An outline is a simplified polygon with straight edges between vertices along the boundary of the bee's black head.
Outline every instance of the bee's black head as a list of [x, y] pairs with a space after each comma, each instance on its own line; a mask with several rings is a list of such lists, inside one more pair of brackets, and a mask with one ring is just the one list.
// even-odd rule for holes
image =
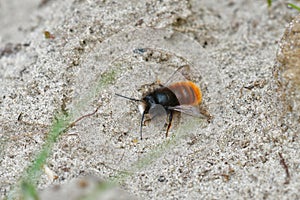
[[156, 103], [155, 98], [151, 95], [146, 95], [142, 100], [142, 104], [143, 104], [142, 106], [145, 113], [148, 113], [150, 108], [154, 106]]

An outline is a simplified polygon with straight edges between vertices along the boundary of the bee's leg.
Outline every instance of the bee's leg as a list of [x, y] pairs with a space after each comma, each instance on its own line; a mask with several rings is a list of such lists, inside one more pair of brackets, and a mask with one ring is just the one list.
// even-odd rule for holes
[[143, 123], [144, 126], [148, 125], [151, 121], [151, 119], [145, 119]]
[[168, 137], [168, 133], [172, 123], [173, 115], [173, 111], [170, 111], [168, 124], [166, 132], [166, 137]]

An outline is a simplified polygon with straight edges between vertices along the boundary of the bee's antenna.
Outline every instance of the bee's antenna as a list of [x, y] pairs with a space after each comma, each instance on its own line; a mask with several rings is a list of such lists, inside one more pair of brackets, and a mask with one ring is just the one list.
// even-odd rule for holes
[[142, 128], [145, 114], [145, 112], [143, 112], [140, 125], [140, 138], [142, 141]]
[[140, 101], [142, 100], [128, 97], [115, 93], [115, 95], [129, 100], [134, 101]]

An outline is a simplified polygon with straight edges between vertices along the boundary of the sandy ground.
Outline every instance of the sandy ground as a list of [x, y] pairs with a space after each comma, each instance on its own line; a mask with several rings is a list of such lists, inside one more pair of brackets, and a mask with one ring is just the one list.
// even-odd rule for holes
[[[61, 112], [75, 119], [100, 108], [95, 114], [82, 120], [62, 134], [54, 144], [38, 179], [39, 196], [43, 199], [64, 198], [75, 199], [83, 194], [91, 195], [87, 188], [97, 188], [97, 184], [109, 181], [116, 177], [118, 184], [114, 187], [106, 190], [96, 191], [112, 198], [137, 199], [222, 199], [226, 198], [243, 199], [299, 199], [300, 157], [297, 114], [287, 108], [285, 88], [280, 84], [281, 78], [276, 58], [280, 40], [291, 20], [299, 12], [288, 8], [283, 1], [275, 1], [270, 9], [265, 1], [234, 0], [217, 3], [208, 0], [198, 1], [95, 1], [50, 1], [23, 1], [0, 1], [0, 75], [1, 85], [0, 108], [0, 132], [1, 139], [0, 158], [0, 198], [18, 196], [14, 191], [26, 170], [43, 146], [57, 114]], [[178, 67], [185, 65], [191, 66], [190, 79], [202, 88], [204, 105], [214, 118], [210, 121], [183, 116], [171, 130], [169, 138], [165, 137], [163, 127], [153, 124], [143, 127], [144, 139], [139, 141], [139, 125], [141, 116], [138, 111], [137, 104], [114, 96], [115, 92], [135, 98], [141, 98], [148, 85], [158, 80], [164, 83]]]

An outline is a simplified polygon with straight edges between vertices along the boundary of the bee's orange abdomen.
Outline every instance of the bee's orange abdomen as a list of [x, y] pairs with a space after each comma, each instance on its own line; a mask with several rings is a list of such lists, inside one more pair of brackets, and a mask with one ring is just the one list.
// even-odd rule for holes
[[176, 96], [181, 106], [182, 105], [196, 105], [201, 103], [202, 99], [202, 94], [200, 88], [194, 83], [190, 81], [185, 81], [187, 82], [178, 82], [173, 84], [167, 87], [176, 95]]

